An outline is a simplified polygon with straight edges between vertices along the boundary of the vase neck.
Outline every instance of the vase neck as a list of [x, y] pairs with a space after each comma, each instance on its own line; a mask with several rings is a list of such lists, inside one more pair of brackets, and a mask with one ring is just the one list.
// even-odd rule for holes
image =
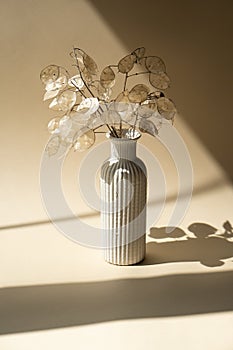
[[125, 159], [134, 160], [136, 157], [136, 152], [137, 140], [119, 139], [112, 139], [110, 140], [111, 146], [111, 158], [119, 159], [121, 158]]

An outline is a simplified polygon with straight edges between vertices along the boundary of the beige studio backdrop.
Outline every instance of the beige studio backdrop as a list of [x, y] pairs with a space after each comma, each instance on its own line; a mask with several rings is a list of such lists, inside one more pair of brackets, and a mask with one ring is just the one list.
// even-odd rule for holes
[[[139, 46], [144, 45], [150, 54], [157, 54], [165, 60], [173, 83], [169, 93], [176, 103], [181, 116], [176, 122], [176, 126], [183, 136], [188, 145], [191, 141], [190, 135], [194, 132], [214, 158], [221, 164], [228, 175], [232, 177], [232, 110], [231, 106], [232, 78], [232, 58], [231, 41], [232, 29], [231, 12], [232, 2], [224, 0], [220, 6], [218, 1], [143, 1], [117, 1], [51, 0], [47, 1], [19, 0], [9, 0], [0, 2], [1, 50], [1, 173], [1, 226], [47, 219], [42, 207], [38, 180], [41, 154], [48, 137], [46, 126], [49, 119], [54, 115], [42, 101], [43, 89], [39, 79], [39, 73], [44, 66], [54, 63], [69, 67], [72, 63], [68, 55], [74, 44], [81, 47], [95, 57], [100, 67], [116, 61], [126, 53]], [[195, 160], [201, 161], [203, 156], [198, 148], [191, 147], [196, 187], [218, 182], [220, 176], [205, 162], [196, 164]], [[83, 156], [77, 154], [76, 161]], [[184, 130], [186, 124], [190, 128]]]
[[[39, 73], [44, 66], [53, 63], [60, 64], [69, 68], [71, 64], [69, 53], [74, 45], [81, 47], [95, 57], [100, 67], [116, 61], [126, 53], [139, 46], [144, 45], [150, 54], [157, 54], [165, 60], [173, 83], [169, 93], [176, 103], [181, 116], [176, 122], [176, 126], [183, 136], [187, 144], [191, 142], [190, 133], [199, 138], [213, 157], [221, 164], [228, 175], [232, 177], [232, 109], [231, 105], [232, 79], [232, 55], [231, 44], [232, 26], [231, 15], [232, 1], [223, 0], [220, 5], [218, 1], [185, 1], [181, 0], [171, 1], [117, 1], [51, 0], [47, 1], [19, 0], [0, 1], [1, 50], [1, 173], [1, 226], [47, 219], [41, 204], [38, 180], [41, 153], [48, 138], [46, 127], [48, 120], [54, 115], [42, 101], [43, 89], [39, 79]], [[220, 176], [204, 161], [196, 166], [195, 159], [202, 160], [203, 153], [192, 147], [191, 151], [194, 165], [195, 186], [218, 182]], [[190, 128], [184, 131], [185, 125]]]
[[[233, 1], [229, 0], [176, 0], [172, 1], [150, 0], [41, 0], [0, 0], [0, 63], [1, 100], [0, 155], [1, 162], [0, 183], [0, 269], [0, 309], [4, 308], [4, 317], [0, 316], [0, 348], [6, 350], [64, 349], [70, 341], [80, 345], [80, 349], [102, 349], [102, 337], [116, 336], [116, 342], [110, 346], [115, 350], [124, 341], [123, 349], [130, 349], [130, 340], [135, 339], [135, 349], [141, 348], [149, 341], [148, 350], [154, 350], [155, 343], [162, 349], [170, 348], [195, 350], [199, 349], [226, 350], [232, 349], [232, 246], [222, 250], [216, 245], [206, 253], [227, 260], [218, 266], [205, 266], [191, 251], [181, 252], [185, 257], [166, 264], [151, 264], [125, 268], [117, 268], [103, 262], [102, 252], [82, 247], [66, 239], [50, 224], [41, 201], [39, 178], [41, 156], [48, 139], [47, 124], [54, 114], [43, 101], [43, 88], [39, 78], [40, 71], [46, 66], [53, 63], [70, 68], [72, 63], [69, 54], [73, 46], [79, 46], [96, 59], [99, 69], [111, 63], [117, 63], [119, 59], [139, 46], [145, 46], [149, 55], [158, 55], [165, 61], [172, 84], [168, 94], [175, 102], [179, 111], [175, 126], [186, 143], [192, 160], [194, 175], [194, 190], [191, 204], [180, 226], [187, 234], [189, 225], [194, 222], [205, 223], [215, 227], [221, 233], [223, 223], [228, 220], [233, 224], [232, 207], [233, 192], [230, 180], [233, 176], [232, 157], [232, 22]], [[65, 162], [63, 172], [63, 186], [67, 201], [75, 213], [83, 215], [83, 219], [97, 224], [98, 218], [80, 197], [77, 180], [78, 169], [85, 153], [70, 153]], [[164, 212], [156, 226], [166, 226], [178, 191], [178, 176], [173, 161], [158, 141], [144, 135], [140, 142], [148, 146], [158, 158], [166, 177], [168, 198]], [[115, 329], [114, 317], [105, 306], [105, 296], [110, 304], [111, 294], [122, 287], [126, 294], [116, 296], [114, 315], [120, 315]], [[144, 296], [141, 313], [137, 314], [137, 298], [132, 298], [131, 281], [133, 277]], [[85, 316], [78, 314], [83, 305], [88, 305]], [[147, 278], [152, 289], [146, 289], [142, 278]], [[90, 286], [95, 288], [97, 295], [92, 297]], [[50, 307], [54, 307], [55, 316], [50, 313]], [[168, 305], [174, 306], [173, 315]], [[96, 312], [101, 307], [106, 313]], [[195, 314], [197, 305], [201, 314]], [[140, 319], [140, 315], [144, 315], [148, 320]], [[205, 256], [205, 248], [199, 249]], [[105, 139], [99, 136], [97, 142]], [[172, 304], [167, 304], [167, 297]]]

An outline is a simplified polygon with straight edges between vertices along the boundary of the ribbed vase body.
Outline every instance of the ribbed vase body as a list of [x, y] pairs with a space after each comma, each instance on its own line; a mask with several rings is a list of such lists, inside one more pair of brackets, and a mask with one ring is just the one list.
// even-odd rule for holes
[[101, 199], [102, 203], [101, 214], [101, 219], [105, 252], [105, 260], [110, 263], [118, 265], [130, 265], [135, 264], [143, 260], [145, 256], [146, 217], [147, 180], [145, 164], [136, 156], [136, 149], [137, 141], [135, 140], [110, 138], [111, 148], [111, 157], [101, 166]]

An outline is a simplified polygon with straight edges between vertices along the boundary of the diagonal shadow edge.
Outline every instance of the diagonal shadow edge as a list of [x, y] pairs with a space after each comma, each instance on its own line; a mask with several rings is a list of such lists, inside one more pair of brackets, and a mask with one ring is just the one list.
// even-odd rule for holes
[[193, 274], [170, 275], [151, 278], [131, 279], [65, 284], [60, 284], [5, 288], [0, 289], [0, 334], [6, 334], [76, 326], [119, 320], [183, 316], [188, 315], [233, 311], [233, 271], [222, 272]]
[[[192, 195], [193, 198], [196, 195], [210, 191], [214, 189], [220, 188], [228, 184], [228, 180], [223, 178], [224, 179], [219, 179], [209, 183], [198, 187], [199, 188], [194, 188]], [[45, 225], [51, 223], [51, 221], [49, 220], [37, 220], [39, 221], [28, 222], [24, 222], [10, 225], [0, 226], [0, 231], [3, 230], [8, 230], [26, 227], [28, 227], [40, 225]], [[98, 216], [100, 212], [96, 211], [92, 211], [92, 212], [79, 215], [80, 220], [81, 219]], [[175, 194], [171, 195], [166, 198], [166, 203], [168, 203], [173, 201], [177, 199], [177, 195]], [[57, 218], [56, 221], [57, 222], [73, 220], [73, 217], [64, 217], [60, 218]], [[164, 199], [158, 198], [149, 203], [150, 205], [159, 204]], [[180, 198], [186, 197], [188, 193], [180, 193]]]

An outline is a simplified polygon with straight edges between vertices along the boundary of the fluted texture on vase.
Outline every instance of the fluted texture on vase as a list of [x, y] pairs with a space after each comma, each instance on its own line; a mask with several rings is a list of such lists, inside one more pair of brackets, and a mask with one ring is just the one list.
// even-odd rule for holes
[[111, 263], [119, 265], [129, 265], [134, 264], [144, 259], [145, 253], [146, 215], [146, 195], [147, 189], [146, 168], [142, 161], [136, 157], [136, 140], [114, 140], [109, 141], [111, 142], [111, 158], [104, 163], [101, 169], [101, 192], [102, 206], [101, 215], [103, 231], [106, 249], [105, 250], [105, 260]]

